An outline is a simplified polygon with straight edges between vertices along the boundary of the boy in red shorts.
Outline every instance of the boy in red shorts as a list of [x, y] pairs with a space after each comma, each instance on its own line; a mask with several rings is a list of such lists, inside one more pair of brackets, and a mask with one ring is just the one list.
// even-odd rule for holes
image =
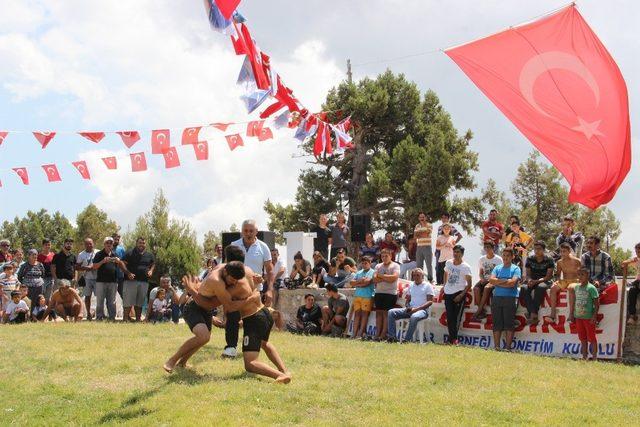
[[590, 344], [591, 350], [591, 360], [597, 360], [598, 347], [596, 335], [597, 318], [599, 309], [599, 297], [597, 288], [591, 283], [589, 283], [589, 270], [585, 268], [578, 269], [579, 284], [570, 289], [570, 309], [569, 322], [575, 321], [577, 330], [581, 345], [582, 356], [584, 360], [588, 359]]

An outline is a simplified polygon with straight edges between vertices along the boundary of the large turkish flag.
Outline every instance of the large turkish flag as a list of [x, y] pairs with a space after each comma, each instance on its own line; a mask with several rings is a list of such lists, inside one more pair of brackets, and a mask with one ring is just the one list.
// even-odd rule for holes
[[564, 175], [571, 187], [568, 201], [581, 203], [593, 209], [611, 200], [630, 169], [631, 158], [630, 141], [630, 126], [626, 85], [618, 67], [599, 39], [573, 5], [556, 13], [525, 25], [514, 27], [482, 39], [445, 51], [478, 87], [551, 162]]

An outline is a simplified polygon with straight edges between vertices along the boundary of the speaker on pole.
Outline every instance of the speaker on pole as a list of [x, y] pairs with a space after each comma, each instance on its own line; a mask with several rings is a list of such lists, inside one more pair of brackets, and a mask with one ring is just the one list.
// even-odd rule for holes
[[371, 231], [371, 216], [362, 214], [354, 214], [350, 216], [351, 230], [351, 242], [364, 242], [366, 234]]

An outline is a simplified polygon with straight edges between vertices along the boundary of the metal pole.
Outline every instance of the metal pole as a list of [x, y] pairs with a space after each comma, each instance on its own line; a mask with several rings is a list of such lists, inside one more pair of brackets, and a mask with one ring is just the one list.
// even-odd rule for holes
[[350, 59], [347, 59], [347, 79], [349, 84], [353, 83], [352, 82], [352, 74], [351, 63]]

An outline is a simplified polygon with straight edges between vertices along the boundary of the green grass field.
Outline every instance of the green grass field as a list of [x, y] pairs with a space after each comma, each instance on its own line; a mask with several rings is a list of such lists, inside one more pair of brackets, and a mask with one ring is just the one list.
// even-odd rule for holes
[[583, 424], [640, 425], [640, 368], [601, 362], [594, 363], [502, 353], [470, 348], [429, 345], [396, 345], [274, 333], [272, 338], [295, 377], [290, 385], [277, 385], [266, 379], [245, 374], [241, 360], [223, 360], [219, 357], [224, 341], [223, 331], [215, 329], [211, 342], [192, 359], [192, 367], [168, 375], [160, 368], [163, 362], [189, 334], [186, 325], [84, 324], [40, 324], [0, 326], [0, 425], [85, 425], [126, 423], [136, 425], [269, 425], [277, 424], [334, 425], [405, 425], [423, 423], [446, 425], [508, 425], [521, 424], [576, 425]]

